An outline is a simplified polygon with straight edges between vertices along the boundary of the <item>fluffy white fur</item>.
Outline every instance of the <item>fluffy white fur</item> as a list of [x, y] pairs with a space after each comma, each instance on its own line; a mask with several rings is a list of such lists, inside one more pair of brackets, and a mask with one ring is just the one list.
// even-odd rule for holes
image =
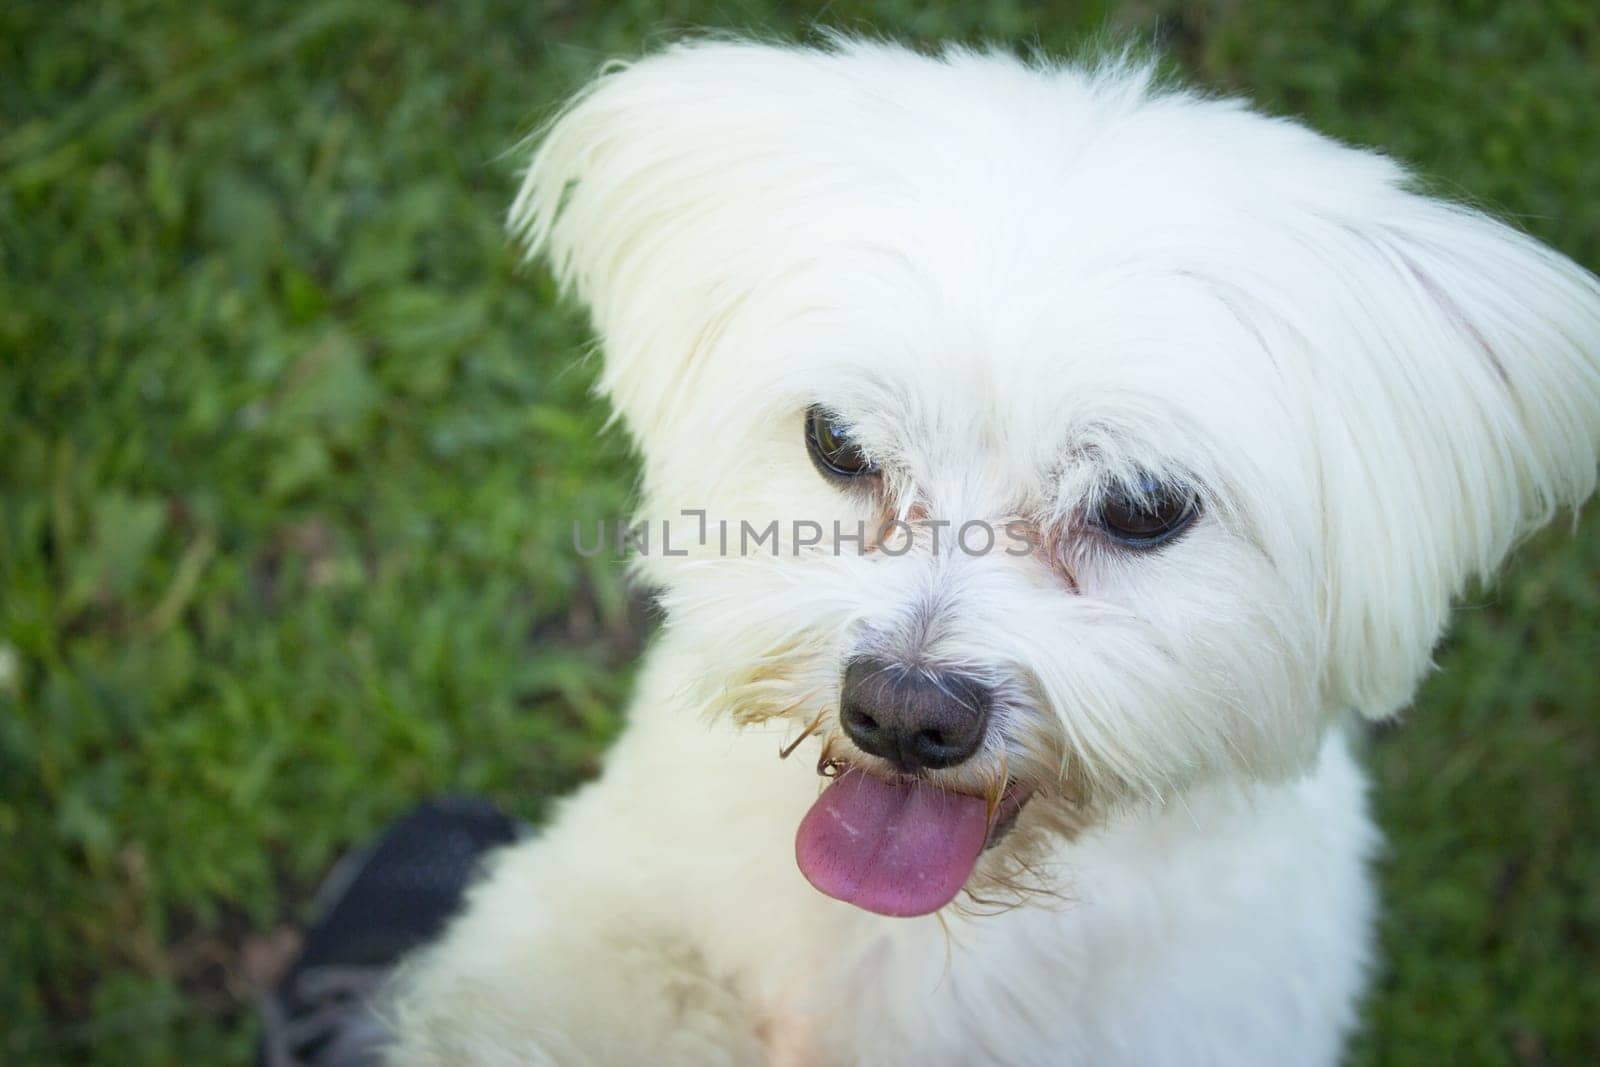
[[[1137, 62], [1065, 67], [955, 49], [933, 57], [886, 45], [841, 41], [825, 51], [718, 42], [681, 46], [605, 73], [546, 130], [510, 216], [513, 230], [591, 310], [604, 357], [603, 387], [645, 457], [641, 516], [671, 519], [690, 556], [641, 561], [667, 612], [622, 737], [600, 776], [533, 841], [501, 855], [464, 916], [405, 976], [396, 1063], [1332, 1064], [1358, 1013], [1370, 956], [1374, 900], [1365, 863], [1377, 843], [1340, 719], [1391, 715], [1409, 701], [1463, 585], [1493, 571], [1520, 536], [1591, 493], [1600, 443], [1600, 285], [1569, 261], [1483, 214], [1421, 195], [1396, 163], [1228, 101], [1163, 87]], [[934, 777], [980, 795], [1008, 776], [1036, 790], [1012, 833], [987, 854], [958, 905], [924, 919], [886, 919], [820, 896], [795, 869], [793, 833], [817, 791], [820, 748], [870, 771], [835, 721], [842, 664], [864, 649], [960, 668], [996, 687], [995, 717], [980, 755]], [[888, 516], [1032, 523], [1041, 547], [1028, 557], [940, 550], [723, 554], [683, 537], [688, 507], [717, 520], [875, 526]], [[1198, 486], [1206, 510], [1185, 537], [1152, 553], [1117, 549], [1084, 526], [1105, 487], [1139, 470]], [[880, 494], [845, 492], [816, 474], [802, 444], [803, 412], [827, 404], [885, 472]], [[820, 725], [789, 760], [776, 751], [820, 716]]]

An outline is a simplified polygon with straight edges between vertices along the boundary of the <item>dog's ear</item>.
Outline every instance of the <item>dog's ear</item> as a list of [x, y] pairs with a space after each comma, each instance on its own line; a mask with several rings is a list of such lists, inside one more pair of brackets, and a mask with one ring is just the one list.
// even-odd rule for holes
[[647, 455], [677, 409], [696, 392], [701, 366], [760, 271], [763, 236], [782, 224], [769, 202], [775, 189], [797, 195], [804, 179], [783, 172], [793, 124], [774, 120], [773, 85], [781, 86], [784, 67], [801, 61], [798, 51], [703, 41], [674, 47], [631, 64], [612, 64], [543, 129], [509, 216], [509, 227], [531, 257], [546, 256], [564, 290], [575, 294], [589, 309], [604, 361], [599, 385]]
[[1451, 603], [1473, 580], [1490, 577], [1519, 539], [1566, 508], [1575, 508], [1594, 490], [1600, 434], [1600, 282], [1568, 259], [1481, 213], [1395, 188], [1386, 199], [1342, 220], [1320, 219], [1315, 237], [1300, 236], [1316, 252], [1302, 300], [1316, 307], [1314, 329], [1333, 343], [1313, 361], [1308, 393], [1322, 480], [1326, 646], [1325, 695], [1334, 704], [1385, 717], [1410, 702], [1446, 624]]

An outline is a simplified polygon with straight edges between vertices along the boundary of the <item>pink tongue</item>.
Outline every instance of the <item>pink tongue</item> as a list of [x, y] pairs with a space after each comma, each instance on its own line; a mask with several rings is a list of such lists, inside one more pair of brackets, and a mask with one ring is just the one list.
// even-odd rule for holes
[[947, 792], [921, 782], [889, 782], [858, 771], [847, 771], [824, 791], [801, 822], [796, 839], [796, 857], [800, 869], [813, 886], [829, 896], [890, 917], [932, 913], [952, 900], [970, 876], [987, 840], [987, 804], [982, 798]]

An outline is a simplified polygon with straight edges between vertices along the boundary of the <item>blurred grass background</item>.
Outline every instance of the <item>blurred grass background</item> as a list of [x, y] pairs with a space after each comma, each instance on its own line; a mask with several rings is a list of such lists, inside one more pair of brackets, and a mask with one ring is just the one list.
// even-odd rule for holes
[[[622, 513], [633, 463], [591, 399], [581, 323], [539, 273], [520, 270], [499, 229], [516, 165], [505, 151], [600, 61], [697, 26], [805, 34], [817, 9], [774, 3], [325, 2], [286, 4], [10, 0], [0, 8], [0, 1045], [4, 1063], [247, 1063], [253, 1038], [250, 955], [300, 916], [309, 889], [339, 851], [420, 797], [449, 789], [485, 792], [527, 816], [587, 774], [612, 734], [643, 624], [611, 565], [569, 551], [570, 518]], [[1580, 528], [1551, 531], [1522, 550], [1507, 580], [1466, 605], [1416, 710], [1372, 741], [1377, 807], [1393, 843], [1384, 863], [1384, 962], [1355, 1063], [1600, 1063], [1600, 681], [1600, 513]], [[1008, 1], [956, 4], [833, 2], [825, 23], [919, 40], [953, 36], [1070, 49], [1098, 33], [1156, 41], [1189, 77], [1414, 161], [1444, 188], [1511, 217], [1591, 267], [1600, 264], [1600, 11], [1591, 0], [1507, 4], [1445, 0], [1082, 3], [1056, 10]]]

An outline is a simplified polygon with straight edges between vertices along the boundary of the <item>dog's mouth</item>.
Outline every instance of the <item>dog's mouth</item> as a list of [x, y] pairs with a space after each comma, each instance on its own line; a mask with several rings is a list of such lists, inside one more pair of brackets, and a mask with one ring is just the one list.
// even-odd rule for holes
[[1032, 793], [1015, 782], [1008, 783], [996, 804], [980, 796], [946, 790], [923, 778], [882, 778], [851, 767], [842, 770], [803, 818], [796, 836], [796, 861], [809, 883], [826, 895], [879, 914], [906, 917], [932, 913], [950, 903], [968, 881], [985, 849], [1001, 840]]

